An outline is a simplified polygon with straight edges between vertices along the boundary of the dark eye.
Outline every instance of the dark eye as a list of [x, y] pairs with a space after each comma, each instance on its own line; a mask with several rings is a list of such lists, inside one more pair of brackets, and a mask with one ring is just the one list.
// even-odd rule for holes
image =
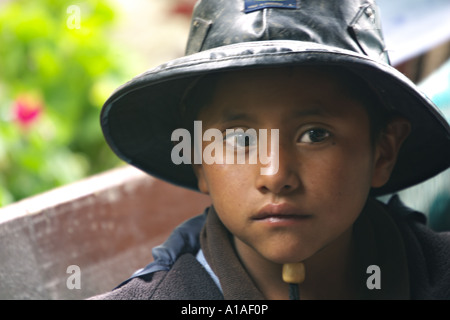
[[302, 134], [298, 142], [310, 144], [323, 142], [324, 141], [330, 137], [331, 133], [327, 130], [319, 128], [315, 128], [317, 129], [311, 129], [307, 131]]

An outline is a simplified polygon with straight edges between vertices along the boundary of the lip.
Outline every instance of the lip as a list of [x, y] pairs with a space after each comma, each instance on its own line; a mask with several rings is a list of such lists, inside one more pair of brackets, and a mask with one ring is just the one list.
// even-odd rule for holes
[[271, 203], [264, 206], [253, 216], [252, 215], [252, 220], [259, 221], [263, 221], [271, 223], [276, 223], [291, 222], [300, 221], [308, 219], [312, 217], [312, 215], [303, 213], [301, 210], [294, 206], [287, 203], [279, 203], [275, 204]]

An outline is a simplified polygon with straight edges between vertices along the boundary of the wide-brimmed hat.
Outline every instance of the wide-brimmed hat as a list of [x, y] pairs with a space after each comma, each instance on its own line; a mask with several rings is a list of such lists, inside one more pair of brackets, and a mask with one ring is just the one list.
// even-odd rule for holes
[[421, 182], [448, 168], [450, 164], [450, 126], [436, 107], [412, 82], [390, 65], [381, 30], [377, 7], [372, 0], [269, 0], [200, 0], [194, 9], [186, 55], [143, 73], [116, 90], [106, 102], [101, 112], [101, 124], [106, 140], [117, 155], [126, 162], [154, 176], [178, 185], [197, 190], [197, 181], [190, 164], [175, 164], [170, 157], [174, 144], [171, 140], [172, 132], [181, 126], [180, 103], [185, 92], [197, 78], [209, 73], [268, 67], [294, 66], [338, 66], [349, 70], [366, 81], [382, 102], [384, 107], [404, 116], [411, 122], [412, 130], [402, 147], [390, 180], [386, 185], [373, 191], [374, 195], [388, 194]]

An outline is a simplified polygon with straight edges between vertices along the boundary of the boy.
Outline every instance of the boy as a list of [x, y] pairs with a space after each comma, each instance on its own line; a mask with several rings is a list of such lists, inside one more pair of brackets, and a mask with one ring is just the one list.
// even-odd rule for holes
[[[106, 102], [102, 115], [102, 125], [107, 141], [122, 159], [160, 178], [210, 195], [213, 204], [205, 213], [182, 224], [163, 245], [152, 250], [156, 260], [113, 291], [97, 297], [101, 299], [401, 299], [450, 299], [450, 235], [434, 233], [423, 225], [423, 216], [403, 207], [396, 196], [386, 205], [374, 200], [375, 196], [392, 193], [422, 181], [448, 168], [450, 161], [450, 128], [435, 107], [409, 81], [390, 66], [379, 28], [376, 8], [372, 1], [324, 1], [313, 0], [289, 1], [201, 0], [195, 8], [186, 56], [143, 74], [121, 88]], [[195, 138], [182, 140], [174, 131], [184, 127]]]

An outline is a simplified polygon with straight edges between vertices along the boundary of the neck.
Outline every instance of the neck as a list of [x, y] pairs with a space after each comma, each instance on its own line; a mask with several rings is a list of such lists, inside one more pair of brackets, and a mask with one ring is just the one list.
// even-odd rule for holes
[[[355, 290], [355, 286], [353, 278], [354, 258], [354, 252], [352, 238], [352, 229], [350, 229], [332, 243], [304, 261], [306, 272], [306, 277], [304, 282], [300, 286], [300, 295], [301, 299], [347, 299], [354, 298]], [[235, 239], [235, 245], [238, 256], [249, 274], [259, 289], [267, 299], [275, 299], [277, 300], [289, 298], [289, 286], [282, 279], [282, 265], [267, 260], [245, 244]]]

